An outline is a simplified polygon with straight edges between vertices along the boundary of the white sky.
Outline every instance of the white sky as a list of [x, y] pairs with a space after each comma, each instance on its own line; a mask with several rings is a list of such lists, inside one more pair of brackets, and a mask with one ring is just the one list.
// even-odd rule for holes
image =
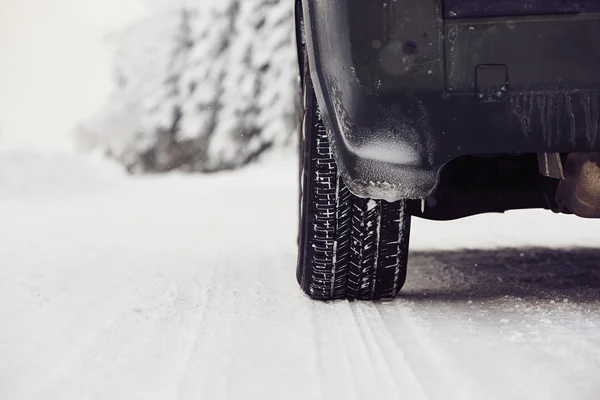
[[22, 146], [64, 148], [71, 148], [71, 130], [76, 123], [99, 107], [105, 99], [111, 86], [110, 67], [110, 52], [103, 38], [110, 31], [121, 28], [143, 16], [146, 11], [145, 0], [0, 0], [0, 143]]

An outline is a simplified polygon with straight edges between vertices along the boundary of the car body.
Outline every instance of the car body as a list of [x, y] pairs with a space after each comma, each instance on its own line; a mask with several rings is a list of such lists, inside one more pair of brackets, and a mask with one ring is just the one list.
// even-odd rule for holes
[[300, 208], [298, 280], [305, 293], [319, 300], [393, 298], [405, 282], [411, 216], [443, 221], [489, 212], [536, 208], [600, 219], [600, 46], [595, 39], [600, 37], [600, 0], [296, 0], [297, 43], [303, 98], [300, 144]]
[[[600, 151], [598, 132], [598, 100], [600, 96], [600, 46], [591, 38], [600, 37], [600, 2], [589, 0], [334, 0], [301, 0], [309, 64], [319, 105], [333, 140], [336, 160], [348, 186], [357, 195], [391, 201], [402, 199], [430, 199], [445, 210], [426, 207], [423, 213], [416, 209], [415, 214], [436, 219], [449, 219], [486, 211], [539, 207], [571, 212], [568, 207], [559, 207], [552, 194], [559, 181], [548, 178], [548, 159], [560, 158], [563, 165], [568, 154]], [[502, 171], [486, 178], [489, 184], [452, 193], [452, 182], [467, 179], [478, 170]], [[542, 174], [533, 173], [529, 176], [511, 171], [532, 163], [542, 163]], [[500, 178], [504, 183], [502, 191], [498, 186]], [[477, 197], [477, 204], [468, 198]]]

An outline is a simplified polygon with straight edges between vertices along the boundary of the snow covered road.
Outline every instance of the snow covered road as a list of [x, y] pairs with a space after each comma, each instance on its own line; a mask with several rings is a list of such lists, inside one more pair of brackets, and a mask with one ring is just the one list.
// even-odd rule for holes
[[129, 180], [125, 178], [104, 179], [94, 188], [48, 184], [21, 189], [0, 179], [0, 399], [542, 399], [599, 399], [600, 387], [600, 222], [536, 211], [481, 216], [447, 223], [414, 220], [408, 282], [399, 300], [383, 303], [315, 303], [302, 294], [295, 281], [297, 197], [294, 162], [282, 162], [233, 173], [199, 177], [171, 176]]

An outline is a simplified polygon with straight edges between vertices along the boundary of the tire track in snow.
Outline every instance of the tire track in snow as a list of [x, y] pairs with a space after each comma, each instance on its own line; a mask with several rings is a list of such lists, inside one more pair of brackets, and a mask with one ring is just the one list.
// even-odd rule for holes
[[[416, 345], [409, 360], [416, 374], [424, 379], [437, 382], [432, 393], [432, 398], [486, 399], [526, 398], [530, 399], [569, 398], [568, 383], [558, 370], [554, 370], [545, 365], [541, 342], [534, 345], [532, 353], [527, 346], [508, 341], [502, 330], [503, 326], [495, 321], [486, 319], [481, 329], [474, 331], [468, 329], [462, 316], [452, 309], [444, 309], [419, 307], [420, 317], [413, 317], [411, 309], [400, 307], [395, 302], [378, 308], [384, 323], [383, 329], [388, 331], [400, 347], [408, 349], [407, 344], [413, 339]], [[485, 360], [479, 367], [469, 362], [476, 359]], [[463, 345], [451, 344], [452, 336]], [[499, 368], [499, 366], [510, 366], [510, 368]], [[492, 304], [486, 303], [488, 309]], [[577, 363], [575, 357], [572, 362]], [[449, 316], [444, 318], [446, 312]]]
[[352, 366], [356, 366], [352, 357], [353, 350], [347, 343], [348, 332], [344, 325], [339, 323], [339, 309], [346, 309], [342, 302], [332, 303], [317, 303], [312, 306], [312, 316], [313, 330], [317, 339], [315, 349], [319, 362], [320, 379], [322, 399], [342, 398], [350, 400], [357, 400], [362, 399], [359, 395], [360, 391]]
[[213, 288], [216, 282], [215, 276], [215, 272], [219, 263], [218, 261], [222, 258], [220, 252], [210, 261], [208, 284], [206, 289], [203, 293], [201, 307], [195, 314], [196, 322], [193, 329], [193, 334], [194, 338], [190, 346], [186, 352], [185, 360], [183, 364], [182, 370], [179, 374], [179, 381], [176, 387], [177, 399], [185, 398], [182, 393], [183, 393], [185, 381], [189, 374], [190, 366], [192, 365], [193, 357], [195, 351], [199, 345], [201, 326], [205, 319], [208, 306], [212, 293]]
[[315, 353], [313, 365], [316, 372], [316, 380], [318, 383], [319, 396], [317, 398], [325, 400], [331, 397], [326, 396], [324, 392], [325, 384], [324, 378], [326, 373], [323, 354], [319, 351], [320, 345], [320, 336], [318, 326], [318, 317], [314, 307], [310, 307], [310, 328], [314, 345], [312, 351]]
[[[211, 265], [212, 274], [211, 283], [207, 286], [205, 298], [207, 299], [201, 313], [195, 334], [194, 342], [189, 351], [184, 372], [181, 377], [177, 392], [180, 399], [227, 398], [219, 390], [223, 390], [223, 384], [218, 390], [212, 387], [216, 382], [206, 376], [215, 374], [203, 363], [210, 359], [211, 346], [218, 346], [218, 342], [223, 342], [227, 339], [223, 333], [230, 333], [230, 327], [224, 330], [220, 328], [223, 321], [221, 315], [231, 311], [223, 307], [224, 301], [223, 292], [226, 285], [225, 273], [227, 270], [224, 264], [224, 254], [220, 252], [217, 260]], [[230, 357], [229, 352], [222, 352], [222, 357], [212, 360], [216, 363], [224, 358]], [[218, 365], [212, 365], [216, 369]]]
[[428, 399], [419, 381], [402, 357], [388, 358], [385, 353], [387, 345], [378, 343], [369, 325], [371, 321], [358, 308], [361, 303], [355, 302], [339, 301], [325, 304], [319, 303], [315, 306], [317, 313], [317, 323], [321, 338], [318, 350], [322, 355], [325, 386], [323, 392], [326, 398], [345, 398], [354, 399], [390, 397], [395, 398]]
[[[186, 343], [187, 321], [193, 319], [189, 315], [197, 299], [195, 289], [198, 285], [199, 270], [191, 270], [190, 265], [185, 263], [172, 275], [163, 277], [158, 269], [163, 264], [159, 262], [153, 266], [149, 263], [143, 263], [153, 278], [143, 280], [143, 285], [133, 301], [119, 302], [119, 309], [113, 315], [110, 325], [100, 330], [93, 341], [77, 351], [77, 356], [60, 362], [62, 373], [55, 375], [51, 382], [39, 391], [39, 398], [52, 398], [77, 399], [90, 394], [113, 397], [116, 391], [128, 398], [146, 398], [150, 393], [158, 398], [165, 398], [174, 386], [174, 374], [156, 374], [159, 370], [172, 365], [176, 370], [178, 355], [183, 354], [181, 343]], [[73, 370], [92, 378], [96, 385], [92, 388], [86, 388], [90, 381], [79, 382], [73, 379]], [[157, 389], [149, 389], [143, 384], [150, 379], [160, 382]], [[124, 293], [130, 293], [126, 288], [122, 288], [112, 294], [120, 299]], [[149, 362], [159, 357], [163, 365]]]
[[360, 333], [363, 340], [363, 345], [366, 349], [372, 365], [377, 367], [375, 369], [380, 372], [397, 398], [401, 398], [401, 390], [408, 390], [412, 398], [416, 400], [429, 398], [423, 386], [418, 377], [414, 374], [410, 365], [404, 361], [406, 360], [403, 353], [396, 358], [392, 358], [388, 356], [383, 348], [384, 344], [380, 343], [375, 335], [370, 319], [366, 317], [365, 312], [366, 308], [363, 303], [356, 303], [354, 302], [349, 305], [354, 317], [354, 324]]
[[[413, 375], [423, 381], [422, 386], [427, 393], [429, 398], [460, 399], [480, 399], [470, 388], [477, 388], [477, 383], [460, 369], [457, 365], [447, 358], [438, 346], [430, 339], [431, 331], [426, 328], [427, 324], [424, 320], [418, 322], [413, 320], [409, 306], [396, 302], [389, 303], [365, 304], [361, 306], [369, 311], [371, 329], [377, 333], [380, 342], [386, 342], [386, 349], [394, 349], [404, 357], [407, 366]], [[394, 324], [396, 329], [392, 330], [381, 312], [389, 307], [394, 309]], [[459, 388], [457, 393], [450, 393], [447, 389], [453, 387]], [[434, 380], [436, 385], [426, 384]]]

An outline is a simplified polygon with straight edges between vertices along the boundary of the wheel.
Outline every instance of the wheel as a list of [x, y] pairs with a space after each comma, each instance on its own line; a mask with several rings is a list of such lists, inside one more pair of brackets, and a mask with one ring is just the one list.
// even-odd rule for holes
[[410, 218], [405, 200], [391, 203], [381, 200], [364, 199], [354, 196], [345, 185], [338, 172], [326, 130], [319, 112], [308, 70], [304, 67], [303, 92], [303, 107], [304, 111], [300, 139], [300, 223], [297, 279], [302, 288], [311, 298], [320, 300], [349, 299], [371, 300], [395, 297], [405, 282], [410, 228]]

